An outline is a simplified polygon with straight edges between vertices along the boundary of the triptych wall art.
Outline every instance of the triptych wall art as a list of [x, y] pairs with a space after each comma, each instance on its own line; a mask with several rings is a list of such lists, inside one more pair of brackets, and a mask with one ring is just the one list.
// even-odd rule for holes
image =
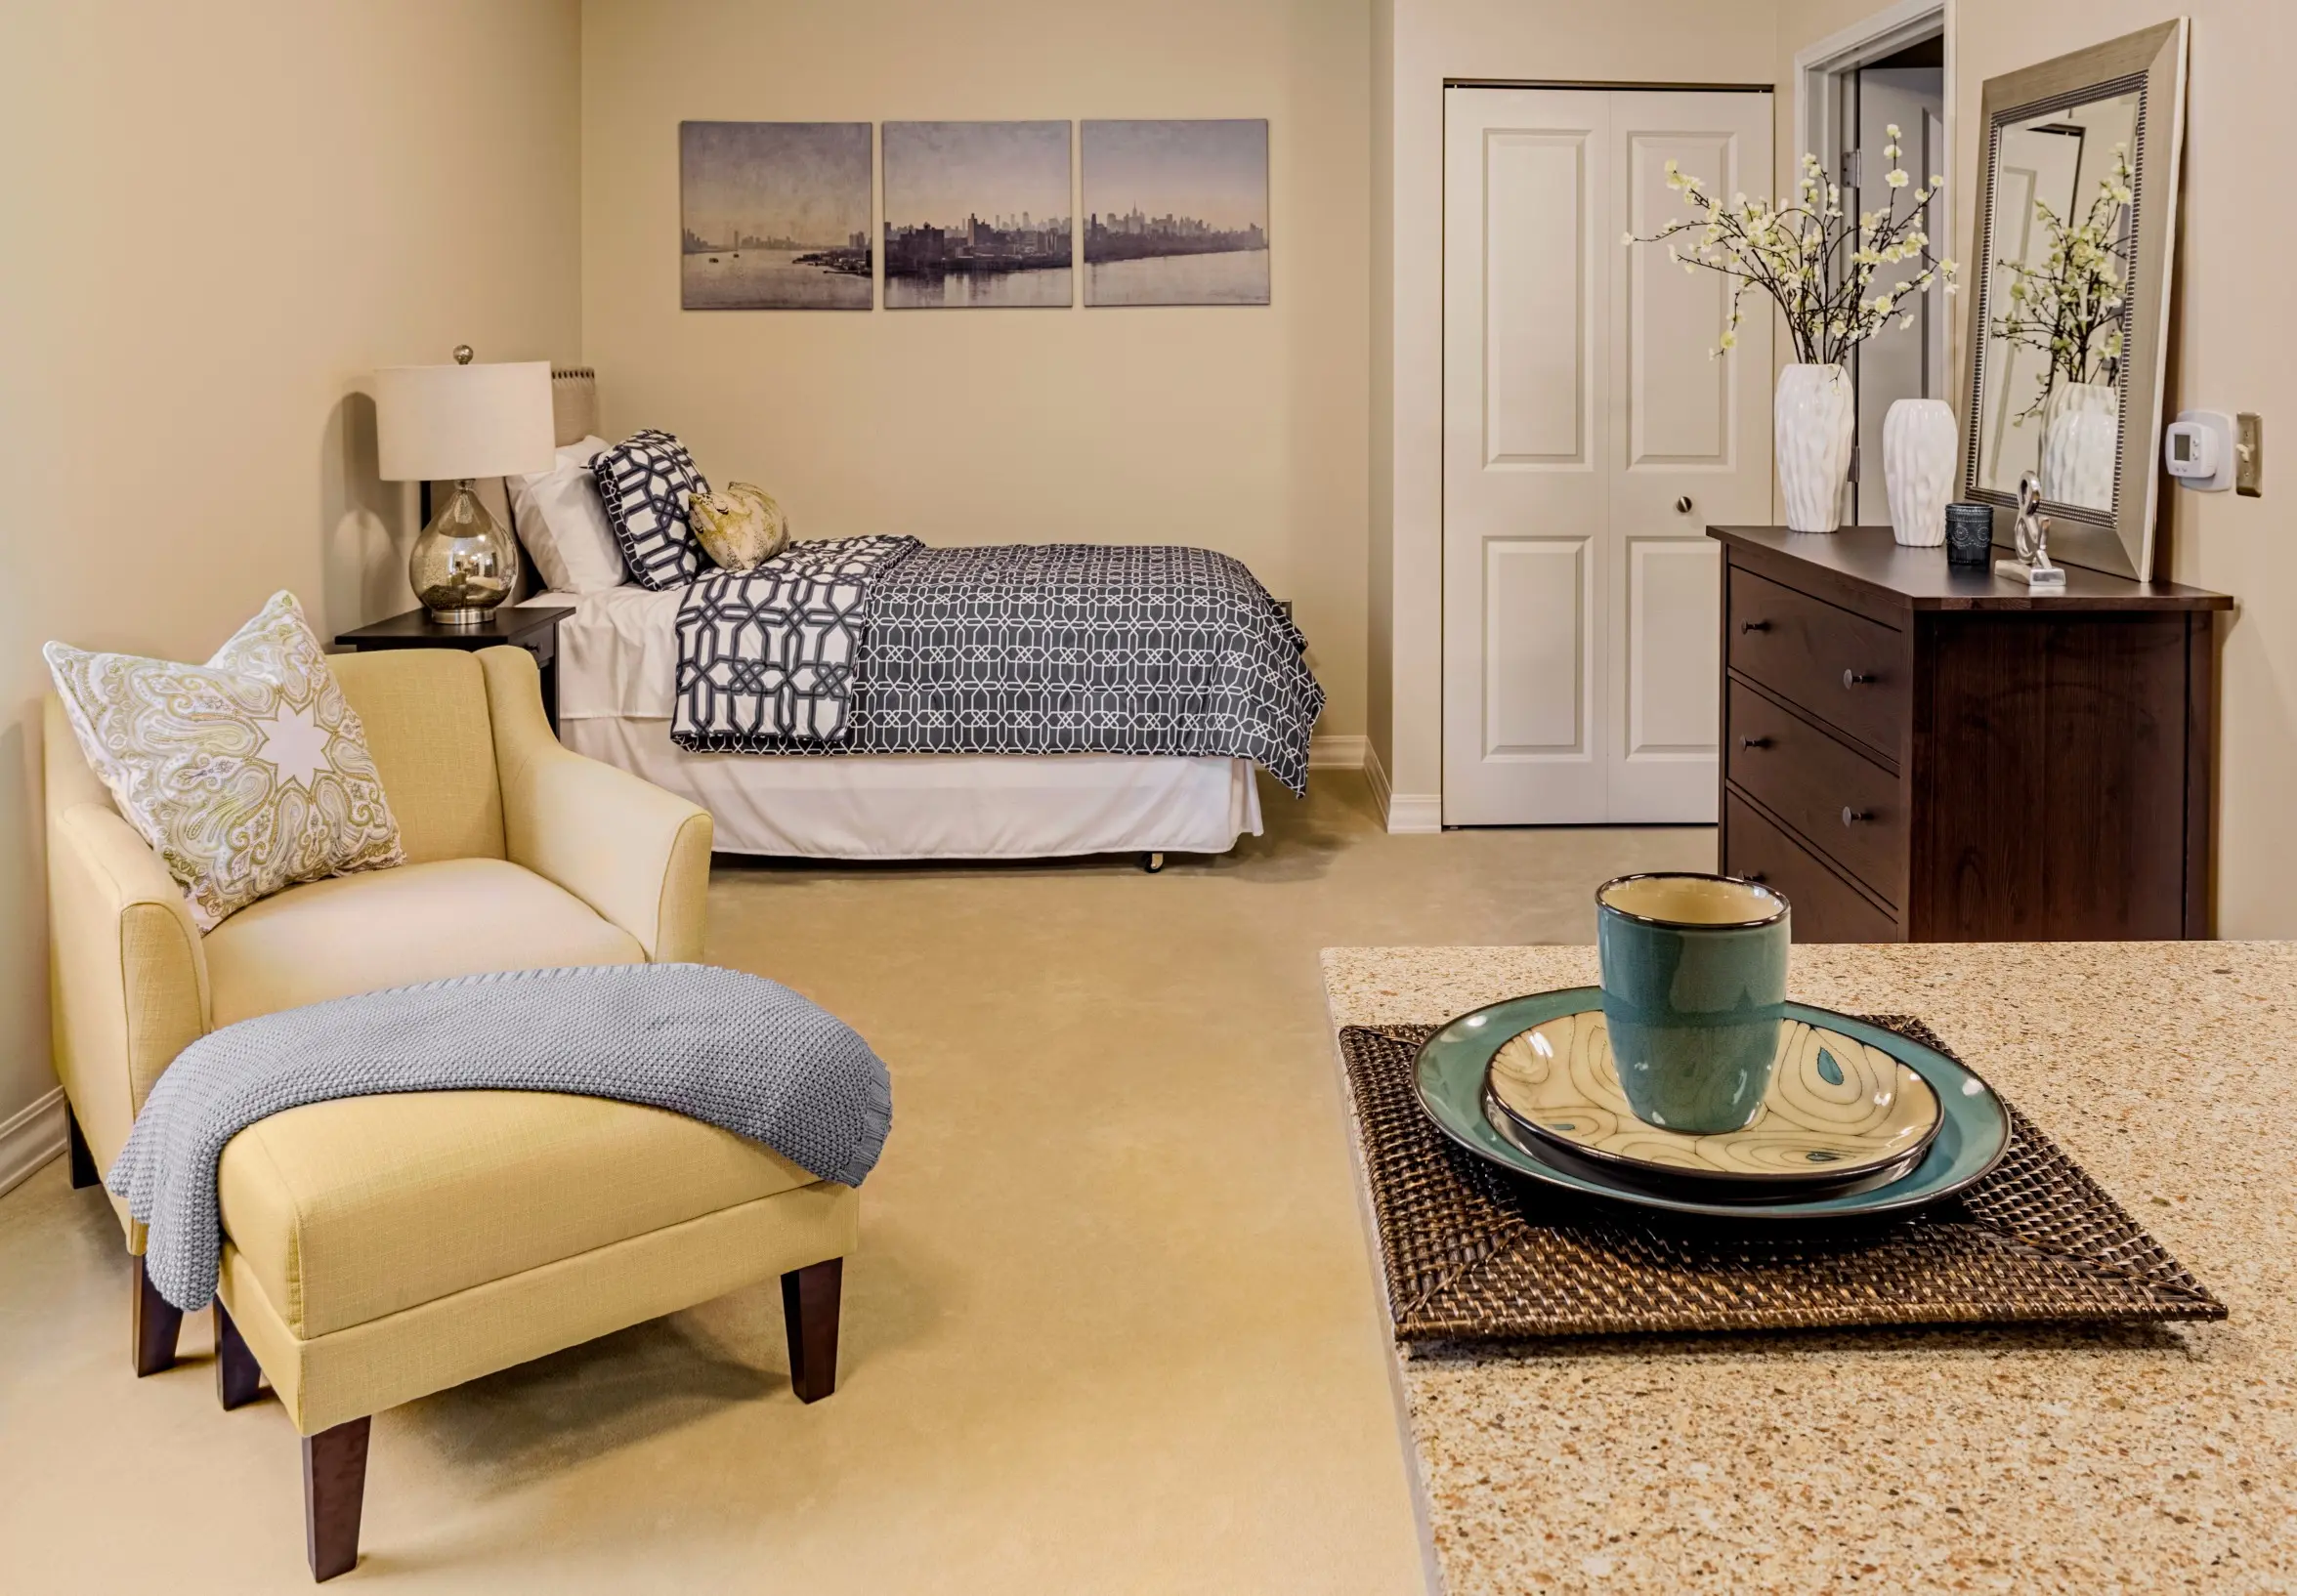
[[882, 125], [883, 230], [872, 233], [872, 124], [684, 122], [681, 132], [682, 306], [688, 310], [872, 310], [877, 242], [881, 242], [886, 310], [1074, 306], [1080, 263], [1085, 307], [1269, 304], [1268, 124], [1263, 120], [1090, 120], [1081, 123], [1082, 221], [1073, 202], [1071, 123], [1064, 121], [888, 122]]

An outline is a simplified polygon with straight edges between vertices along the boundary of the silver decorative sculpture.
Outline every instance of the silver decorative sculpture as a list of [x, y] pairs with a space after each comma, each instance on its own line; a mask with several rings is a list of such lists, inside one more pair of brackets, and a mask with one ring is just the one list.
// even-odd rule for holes
[[2046, 543], [2052, 519], [2040, 513], [2042, 490], [2038, 476], [2029, 470], [2020, 478], [2013, 536], [2019, 558], [1996, 560], [1994, 567], [1995, 576], [2021, 582], [2031, 588], [2063, 589], [2066, 584], [2066, 571], [2051, 563]]

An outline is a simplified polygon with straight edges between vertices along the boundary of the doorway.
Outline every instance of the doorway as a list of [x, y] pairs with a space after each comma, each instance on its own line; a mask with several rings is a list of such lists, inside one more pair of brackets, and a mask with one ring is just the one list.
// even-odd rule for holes
[[1771, 187], [1773, 98], [1769, 91], [1448, 87], [1445, 142], [1443, 822], [1447, 825], [1714, 822], [1717, 803], [1719, 551], [1705, 525], [1770, 520], [1772, 316], [1751, 305], [1732, 354], [1711, 357], [1728, 312], [1728, 286], [1718, 273], [1677, 270], [1660, 246], [1622, 247], [1623, 231], [1648, 236], [1684, 211], [1666, 179], [1671, 159], [1723, 194]]
[[[1899, 127], [1900, 165], [1917, 185], [1950, 169], [1950, 66], [1946, 58], [1942, 0], [1903, 0], [1802, 51], [1796, 58], [1798, 154], [1808, 149], [1841, 185], [1846, 212], [1882, 208], [1893, 195], [1883, 180], [1892, 164], [1884, 155], [1890, 126]], [[1935, 291], [1918, 297], [1913, 327], [1890, 327], [1852, 352], [1851, 367], [1857, 418], [1856, 441], [1843, 513], [1847, 525], [1887, 525], [1890, 519], [1882, 441], [1887, 410], [1901, 398], [1950, 399], [1951, 300]], [[1952, 235], [1952, 189], [1933, 210], [1933, 246], [1943, 254]]]
[[[1892, 126], [1898, 128], [1899, 165], [1918, 187], [1944, 170], [1949, 156], [1944, 134], [1943, 38], [1936, 35], [1844, 76], [1846, 210], [1881, 209], [1893, 203], [1893, 192], [1883, 181], [1892, 164], [1884, 156]], [[1941, 294], [1917, 295], [1912, 326], [1894, 322], [1853, 351], [1857, 436], [1850, 476], [1856, 525], [1886, 525], [1891, 520], [1883, 461], [1883, 427], [1888, 410], [1898, 399], [1947, 399], [1946, 341], [1949, 301]], [[1942, 252], [1946, 246], [1934, 218], [1933, 232]]]

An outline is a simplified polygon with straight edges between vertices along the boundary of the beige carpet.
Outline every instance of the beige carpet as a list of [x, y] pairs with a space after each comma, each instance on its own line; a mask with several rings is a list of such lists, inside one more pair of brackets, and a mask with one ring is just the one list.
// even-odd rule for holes
[[[1268, 791], [1270, 833], [1216, 861], [1176, 862], [1158, 878], [1111, 861], [984, 869], [724, 867], [713, 885], [713, 957], [786, 982], [854, 1022], [892, 1066], [897, 1128], [864, 1194], [864, 1249], [849, 1267], [839, 1393], [806, 1408], [787, 1389], [778, 1295], [769, 1285], [390, 1411], [376, 1420], [361, 1568], [337, 1588], [565, 1592], [1408, 1592], [1422, 1589], [1424, 1557], [1315, 957], [1322, 945], [1588, 941], [1593, 885], [1627, 868], [1712, 866], [1710, 830], [1560, 830], [1387, 837], [1354, 777], [1321, 775], [1307, 805]], [[124, 1253], [102, 1197], [68, 1191], [61, 1159], [0, 1200], [0, 1586], [10, 1590], [307, 1590], [295, 1437], [275, 1405], [218, 1410], [204, 1315], [186, 1330], [184, 1364], [143, 1383], [128, 1372]]]

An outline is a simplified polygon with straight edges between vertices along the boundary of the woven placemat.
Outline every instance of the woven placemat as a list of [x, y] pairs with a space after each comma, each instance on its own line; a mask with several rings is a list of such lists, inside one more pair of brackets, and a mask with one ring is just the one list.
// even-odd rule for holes
[[[1381, 1237], [1395, 1332], [1399, 1341], [1527, 1338], [1565, 1335], [2024, 1322], [2129, 1322], [2223, 1320], [2227, 1309], [2029, 1120], [2010, 1107], [2011, 1141], [2003, 1162], [1963, 1196], [1915, 1213], [1848, 1226], [1785, 1227], [1745, 1234], [1571, 1197], [1510, 1174], [1454, 1145], [1429, 1121], [1413, 1089], [1414, 1056], [1435, 1027], [1344, 1028], [1340, 1033]], [[1918, 1019], [1869, 1015], [1870, 1022], [1947, 1052]]]

